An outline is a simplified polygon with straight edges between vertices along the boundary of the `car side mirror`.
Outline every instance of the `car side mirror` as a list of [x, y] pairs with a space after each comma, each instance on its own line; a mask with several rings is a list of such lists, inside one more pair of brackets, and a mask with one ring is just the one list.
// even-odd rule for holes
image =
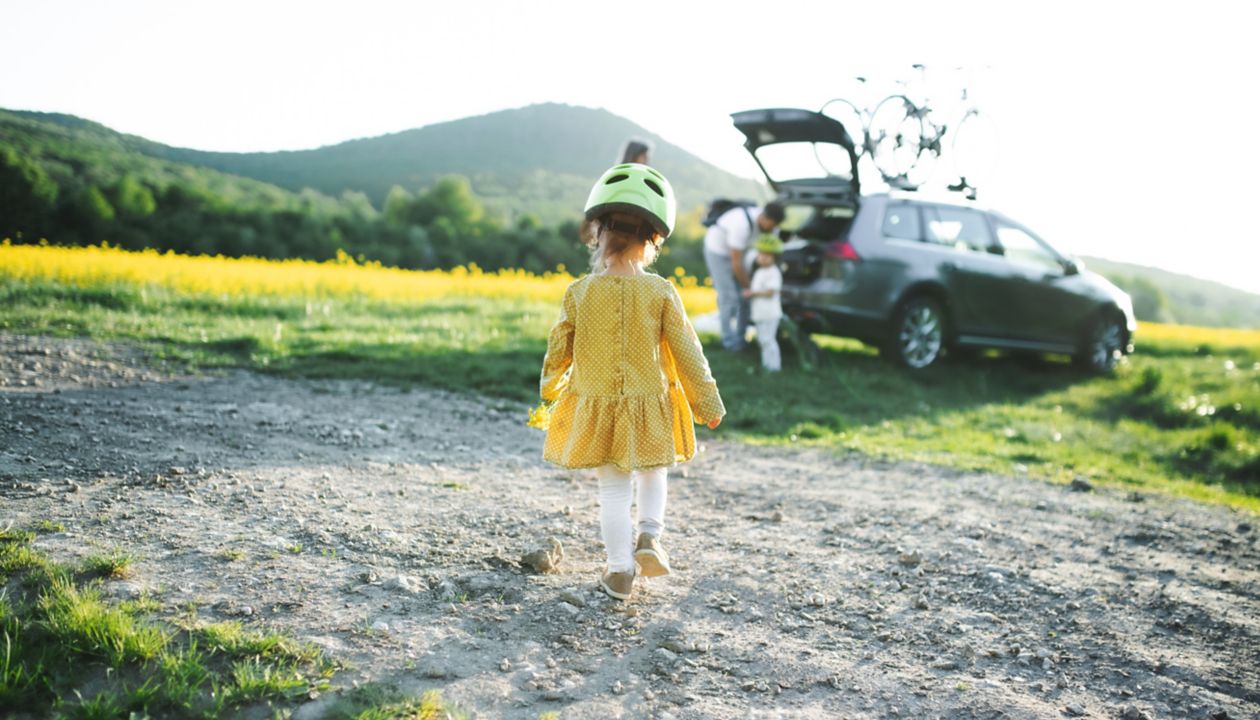
[[1081, 272], [1082, 268], [1080, 261], [1074, 258], [1070, 258], [1063, 261], [1064, 274], [1069, 276], [1078, 274]]

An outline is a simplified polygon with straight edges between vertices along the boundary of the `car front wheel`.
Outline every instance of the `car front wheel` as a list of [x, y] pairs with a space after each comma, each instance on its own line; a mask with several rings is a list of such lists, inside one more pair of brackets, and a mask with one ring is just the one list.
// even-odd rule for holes
[[1127, 341], [1127, 330], [1122, 319], [1113, 313], [1105, 313], [1094, 320], [1084, 333], [1081, 347], [1074, 359], [1077, 366], [1092, 373], [1105, 374], [1113, 371], [1122, 358]]
[[883, 351], [886, 356], [898, 365], [915, 370], [927, 368], [940, 360], [945, 343], [945, 316], [940, 304], [928, 296], [917, 296], [906, 301], [897, 310]]

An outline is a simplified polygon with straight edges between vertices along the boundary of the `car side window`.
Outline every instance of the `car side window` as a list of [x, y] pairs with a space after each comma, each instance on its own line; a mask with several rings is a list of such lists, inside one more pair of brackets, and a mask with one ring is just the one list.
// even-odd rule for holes
[[970, 209], [939, 206], [941, 207], [924, 207], [924, 213], [928, 217], [926, 239], [930, 242], [950, 247], [962, 251], [989, 253], [993, 245], [987, 222], [981, 213]]
[[921, 234], [919, 214], [916, 207], [908, 203], [899, 203], [888, 206], [885, 213], [882, 230], [882, 234], [888, 238], [918, 241], [922, 238]]
[[1061, 272], [1063, 268], [1060, 259], [1037, 239], [1023, 229], [997, 220], [996, 227], [997, 238], [1005, 257], [1014, 262], [1037, 267], [1045, 270]]

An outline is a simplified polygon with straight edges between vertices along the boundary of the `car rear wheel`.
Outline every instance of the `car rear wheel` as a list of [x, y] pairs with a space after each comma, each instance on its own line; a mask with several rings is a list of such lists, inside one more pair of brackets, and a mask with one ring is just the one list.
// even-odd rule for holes
[[930, 297], [919, 295], [911, 298], [901, 304], [895, 314], [883, 351], [886, 357], [901, 366], [916, 370], [927, 368], [939, 360], [945, 345], [945, 316], [940, 303]]
[[1073, 359], [1077, 366], [1092, 373], [1105, 374], [1112, 372], [1123, 356], [1124, 350], [1127, 343], [1127, 331], [1124, 321], [1114, 313], [1105, 312], [1093, 320], [1084, 332], [1080, 349]]

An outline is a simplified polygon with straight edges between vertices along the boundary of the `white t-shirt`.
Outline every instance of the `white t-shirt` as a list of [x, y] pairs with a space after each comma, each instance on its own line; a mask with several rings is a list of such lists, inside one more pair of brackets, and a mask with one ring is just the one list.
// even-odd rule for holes
[[752, 297], [750, 304], [750, 317], [753, 322], [759, 322], [773, 320], [781, 318], [782, 314], [780, 299], [780, 292], [782, 285], [782, 273], [776, 265], [764, 267], [758, 267], [752, 277], [750, 284], [750, 289], [755, 292], [767, 290], [774, 290], [773, 294], [768, 297]]
[[722, 214], [714, 224], [706, 232], [704, 240], [704, 251], [729, 257], [731, 250], [747, 250], [752, 241], [754, 233], [758, 232], [756, 222], [762, 212], [758, 207], [734, 207]]

